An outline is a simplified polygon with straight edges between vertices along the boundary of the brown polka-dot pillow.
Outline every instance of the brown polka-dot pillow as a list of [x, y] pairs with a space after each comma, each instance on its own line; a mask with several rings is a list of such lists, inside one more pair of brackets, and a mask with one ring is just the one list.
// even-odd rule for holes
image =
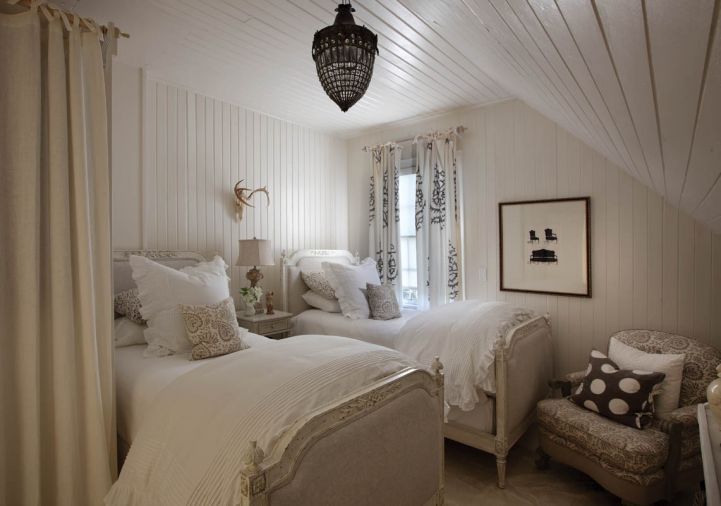
[[217, 304], [201, 306], [181, 305], [181, 309], [188, 338], [193, 345], [191, 355], [193, 360], [209, 358], [234, 352], [247, 348], [241, 341], [241, 330], [237, 323], [233, 299], [229, 297]]
[[639, 370], [622, 370], [611, 360], [601, 352], [594, 350], [591, 354], [586, 375], [582, 383], [570, 398], [576, 404], [617, 422], [634, 428], [641, 429], [651, 421], [654, 411], [654, 402], [653, 398], [659, 391], [660, 385], [665, 377], [664, 373]]
[[129, 320], [142, 325], [147, 323], [143, 318], [140, 311], [141, 306], [141, 302], [138, 295], [138, 288], [134, 288], [118, 293], [114, 298], [114, 310], [118, 315], [127, 317]]

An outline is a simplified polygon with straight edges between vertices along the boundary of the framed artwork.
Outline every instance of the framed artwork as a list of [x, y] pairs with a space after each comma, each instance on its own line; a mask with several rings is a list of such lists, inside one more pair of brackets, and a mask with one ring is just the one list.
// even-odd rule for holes
[[590, 197], [573, 198], [499, 203], [500, 287], [501, 291], [510, 291], [586, 297], [591, 297]]

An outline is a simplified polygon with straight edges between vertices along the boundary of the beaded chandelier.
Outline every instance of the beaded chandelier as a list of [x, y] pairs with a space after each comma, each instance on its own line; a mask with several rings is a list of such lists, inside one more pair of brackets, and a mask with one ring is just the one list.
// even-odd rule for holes
[[363, 96], [369, 85], [372, 75], [375, 56], [378, 52], [377, 47], [377, 36], [364, 26], [356, 26], [352, 13], [356, 11], [349, 3], [340, 3], [335, 11], [338, 13], [333, 24], [316, 32], [313, 40], [312, 53], [319, 79], [327, 95], [345, 112]]

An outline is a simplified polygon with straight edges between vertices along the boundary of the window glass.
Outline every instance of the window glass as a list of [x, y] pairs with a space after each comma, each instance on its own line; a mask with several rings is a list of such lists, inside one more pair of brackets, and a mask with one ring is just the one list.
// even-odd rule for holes
[[402, 306], [407, 307], [417, 307], [417, 282], [416, 249], [415, 210], [415, 188], [416, 178], [415, 174], [401, 174], [399, 184], [400, 231], [401, 239], [402, 290]]

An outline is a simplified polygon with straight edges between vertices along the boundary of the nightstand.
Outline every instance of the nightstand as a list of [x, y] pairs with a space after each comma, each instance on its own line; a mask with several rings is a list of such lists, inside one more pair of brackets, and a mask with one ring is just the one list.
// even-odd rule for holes
[[236, 313], [238, 324], [242, 327], [253, 333], [276, 339], [281, 339], [289, 336], [290, 328], [290, 319], [293, 315], [291, 313], [275, 310], [273, 315], [262, 313], [251, 316], [246, 316], [241, 312]]
[[[708, 403], [698, 405], [697, 419], [698, 423], [704, 474], [706, 501], [707, 506], [717, 506], [721, 505], [721, 487], [719, 483], [719, 478], [721, 478], [721, 450], [720, 446], [721, 438], [720, 424], [708, 407]], [[696, 502], [700, 505], [704, 502]]]

